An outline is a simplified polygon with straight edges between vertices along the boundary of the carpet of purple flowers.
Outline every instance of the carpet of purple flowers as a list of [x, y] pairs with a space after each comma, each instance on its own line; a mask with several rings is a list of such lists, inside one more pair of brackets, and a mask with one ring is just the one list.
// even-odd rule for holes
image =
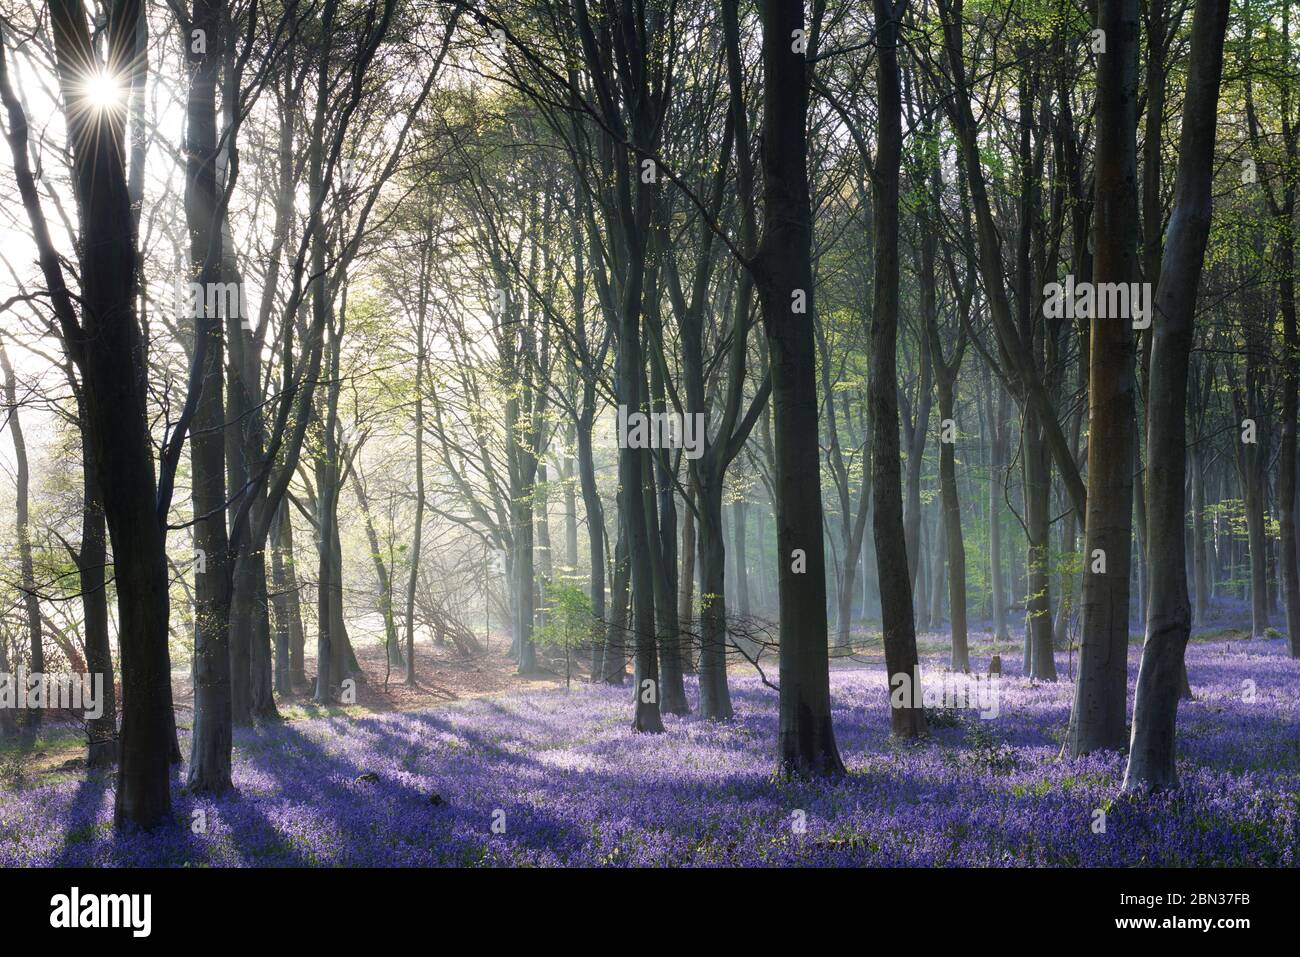
[[[175, 785], [175, 827], [153, 834], [116, 837], [111, 826], [112, 782], [100, 776], [0, 793], [0, 865], [393, 865], [785, 865], [1296, 866], [1300, 859], [1300, 662], [1287, 658], [1283, 640], [1193, 643], [1187, 661], [1196, 700], [1179, 707], [1179, 790], [1141, 799], [1119, 797], [1124, 756], [1108, 753], [1077, 761], [1058, 760], [1072, 689], [1065, 655], [1058, 660], [1062, 681], [1038, 685], [1016, 675], [1003, 677], [998, 718], [982, 721], [976, 711], [936, 711], [929, 740], [899, 746], [888, 741], [886, 681], [880, 665], [837, 667], [832, 673], [836, 734], [850, 776], [835, 783], [774, 780], [775, 692], [751, 677], [733, 681], [737, 720], [722, 725], [669, 717], [664, 736], [635, 735], [630, 729], [629, 689], [581, 687], [524, 693], [426, 712], [312, 719], [237, 734], [234, 793], [217, 798], [191, 796]], [[927, 658], [927, 680], [939, 680], [942, 658]], [[1095, 831], [1096, 809], [1105, 810], [1105, 833]], [[973, 650], [985, 664], [990, 646], [977, 642]], [[1140, 649], [1132, 646], [1130, 689]], [[194, 833], [194, 821], [206, 819], [206, 833]]]

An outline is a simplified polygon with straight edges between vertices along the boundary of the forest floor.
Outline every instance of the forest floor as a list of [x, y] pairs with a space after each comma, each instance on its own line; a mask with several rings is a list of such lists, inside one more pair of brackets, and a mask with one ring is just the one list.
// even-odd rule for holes
[[[1281, 638], [1245, 640], [1245, 633], [1213, 622], [1188, 648], [1188, 666], [1195, 699], [1179, 708], [1179, 789], [1155, 798], [1120, 797], [1124, 755], [1112, 752], [1069, 762], [1059, 757], [1071, 699], [1070, 655], [1058, 653], [1058, 682], [1034, 682], [1020, 676], [1016, 651], [1002, 647], [1004, 673], [992, 708], [935, 706], [928, 740], [902, 745], [889, 741], [886, 678], [870, 647], [860, 660], [838, 662], [832, 673], [835, 731], [849, 775], [836, 782], [787, 782], [772, 776], [777, 697], [748, 668], [731, 681], [737, 719], [723, 724], [666, 716], [664, 735], [636, 735], [630, 729], [629, 690], [576, 683], [568, 692], [556, 677], [521, 688], [494, 661], [460, 666], [424, 656], [431, 702], [401, 697], [325, 711], [292, 699], [283, 710], [290, 721], [236, 732], [235, 792], [215, 798], [186, 794], [179, 768], [174, 791], [175, 827], [122, 839], [111, 830], [112, 776], [73, 768], [12, 773], [15, 754], [0, 756], [0, 865], [673, 865], [1213, 865], [1294, 866], [1300, 862], [1300, 662], [1289, 659]], [[921, 641], [926, 688], [950, 685], [944, 635]], [[987, 632], [972, 636], [972, 663], [981, 670], [994, 650]], [[72, 732], [49, 731], [37, 748], [61, 750]], [[1141, 651], [1136, 642], [1130, 652], [1130, 690]]]

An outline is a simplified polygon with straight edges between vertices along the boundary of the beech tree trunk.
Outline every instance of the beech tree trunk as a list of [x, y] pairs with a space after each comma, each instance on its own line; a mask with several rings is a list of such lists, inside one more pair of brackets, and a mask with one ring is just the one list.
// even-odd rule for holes
[[87, 666], [92, 675], [102, 676], [103, 688], [102, 715], [89, 724], [88, 767], [107, 767], [116, 762], [118, 742], [116, 711], [116, 691], [109, 631], [109, 612], [106, 586], [107, 532], [100, 491], [93, 471], [84, 400], [78, 397], [78, 410], [81, 427], [83, 494], [81, 545], [78, 554], [78, 565]]
[[[158, 516], [152, 442], [148, 427], [145, 349], [135, 309], [136, 253], [124, 224], [132, 219], [123, 163], [123, 127], [114, 117], [102, 123], [82, 104], [76, 81], [85, 64], [97, 62], [80, 0], [49, 0], [81, 228], [82, 276], [80, 327], [58, 264], [28, 165], [26, 124], [5, 76], [0, 84], [10, 116], [10, 137], [15, 170], [68, 352], [81, 371], [94, 470], [113, 548], [123, 682], [123, 712], [114, 817], [118, 827], [154, 828], [170, 818], [169, 766], [174, 734], [168, 641], [168, 577], [162, 520]], [[139, 0], [116, 0], [109, 13], [107, 69], [120, 76], [134, 46]]]
[[994, 388], [985, 372], [986, 417], [990, 423], [989, 454], [990, 469], [989, 482], [989, 551], [991, 598], [995, 643], [1010, 642], [1007, 620], [1007, 593], [1004, 581], [1003, 556], [1001, 540], [1001, 519], [1004, 499], [1005, 461], [1005, 417], [1007, 402], [1006, 392], [998, 387], [999, 400], [995, 409], [992, 393]]
[[[877, 34], [877, 81], [879, 93], [879, 140], [876, 165], [874, 215], [876, 255], [869, 387], [873, 440], [873, 530], [877, 559], [887, 674], [892, 688], [897, 680], [914, 683], [919, 674], [909, 560], [903, 523], [896, 357], [899, 295], [898, 228], [899, 172], [902, 139], [899, 76], [897, 57], [898, 23], [907, 4], [873, 0]], [[909, 683], [913, 693], [900, 703], [891, 698], [891, 734], [902, 739], [925, 735], [927, 728], [920, 689]]]
[[1195, 588], [1194, 624], [1204, 624], [1209, 607], [1210, 590], [1205, 521], [1205, 496], [1204, 453], [1197, 448], [1191, 451], [1192, 465], [1192, 517], [1193, 539], [1192, 548]]
[[[1079, 669], [1068, 743], [1072, 757], [1104, 749], [1121, 750], [1126, 740], [1125, 719], [1135, 444], [1135, 345], [1131, 316], [1093, 318], [1090, 329], [1088, 481]], [[1096, 185], [1093, 283], [1130, 283], [1138, 279], [1136, 138], [1139, 17], [1137, 0], [1100, 0], [1097, 26], [1105, 32], [1106, 51], [1098, 54]]]
[[762, 152], [764, 228], [754, 268], [769, 354], [774, 425], [777, 550], [779, 557], [779, 766], [786, 775], [838, 775], [844, 772], [832, 729], [830, 709], [826, 575], [821, 497], [816, 350], [813, 328], [815, 305], [811, 252], [812, 229], [807, 160], [809, 69], [802, 52], [793, 52], [791, 37], [805, 26], [803, 0], [761, 0], [759, 7], [763, 30], [762, 53], [765, 79]]
[[[679, 623], [686, 624], [695, 620], [696, 528], [695, 514], [693, 508], [695, 497], [691, 491], [682, 512], [683, 516], [680, 549], [681, 563], [678, 584], [678, 615]], [[690, 674], [694, 671], [692, 651], [688, 644], [683, 643], [681, 659], [683, 671]]]
[[[1293, 218], [1295, 203], [1295, 179], [1287, 176], [1283, 206], [1285, 220], [1278, 240], [1281, 244], [1279, 294], [1283, 325], [1283, 356], [1280, 368], [1282, 379], [1282, 429], [1279, 453], [1277, 494], [1279, 512], [1281, 581], [1287, 626], [1288, 647], [1291, 657], [1300, 659], [1300, 562], [1298, 558], [1296, 529], [1298, 365], [1300, 365], [1300, 335], [1297, 331], [1294, 272], [1296, 265]], [[1290, 130], [1290, 153], [1295, 156], [1296, 131]]]
[[746, 549], [747, 523], [747, 505], [742, 494], [732, 505], [732, 529], [734, 540], [734, 553], [736, 593], [738, 610], [741, 617], [749, 617], [751, 612]]
[[[34, 677], [44, 675], [45, 671], [40, 604], [36, 590], [29, 522], [29, 496], [30, 478], [25, 438], [20, 419], [16, 378], [6, 350], [0, 341], [0, 369], [3, 373], [4, 398], [7, 409], [7, 424], [14, 447], [16, 490], [15, 508], [16, 528], [20, 565], [20, 587], [28, 631], [30, 652], [29, 673]], [[41, 709], [31, 709], [27, 714], [26, 730], [33, 736], [42, 723]], [[26, 693], [26, 688], [18, 688], [17, 693]]]
[[1029, 673], [1036, 680], [1055, 681], [1057, 677], [1054, 654], [1050, 583], [1050, 462], [1039, 429], [1039, 423], [1033, 413], [1026, 413], [1024, 421], [1023, 450], [1027, 535], [1026, 568], [1027, 578], [1026, 623], [1030, 664]]
[[[604, 643], [597, 646], [598, 656], [593, 668], [593, 675], [599, 675], [606, 684], [622, 685], [626, 677], [626, 636], [628, 625], [627, 618], [629, 609], [630, 573], [627, 541], [621, 519], [614, 548], [611, 599]], [[619, 493], [620, 501], [624, 493], [621, 489]], [[624, 510], [620, 507], [617, 512], [622, 515]]]
[[[955, 671], [970, 671], [968, 644], [965, 555], [955, 468], [955, 443], [940, 443], [940, 488], [946, 535], [951, 635], [950, 667]], [[955, 401], [953, 393], [955, 383], [949, 384], [941, 381], [939, 385], [939, 402], [941, 419], [953, 419]]]
[[1123, 787], [1127, 791], [1170, 788], [1176, 785], [1175, 752], [1176, 714], [1181, 685], [1185, 679], [1184, 652], [1190, 632], [1190, 613], [1183, 543], [1185, 517], [1186, 411], [1188, 367], [1193, 340], [1196, 297], [1212, 215], [1213, 160], [1224, 42], [1229, 6], [1228, 0], [1196, 0], [1173, 208], [1167, 232], [1166, 250], [1155, 301], [1148, 444], [1149, 535], [1151, 562], [1151, 586], [1145, 643], [1135, 691], [1133, 726]]
[[423, 526], [426, 503], [426, 490], [424, 474], [424, 432], [423, 381], [426, 358], [425, 330], [428, 262], [422, 258], [419, 314], [416, 333], [416, 375], [414, 387], [415, 398], [412, 425], [415, 460], [416, 499], [410, 550], [407, 560], [409, 565], [404, 599], [405, 615], [405, 685], [414, 686], [417, 682], [415, 655], [415, 602], [418, 586], [423, 537]]

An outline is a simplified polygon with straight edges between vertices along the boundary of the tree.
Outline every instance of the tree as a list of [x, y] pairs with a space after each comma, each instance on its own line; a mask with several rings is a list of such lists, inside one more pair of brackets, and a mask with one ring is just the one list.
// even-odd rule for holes
[[[1129, 302], [1130, 315], [1100, 316], [1094, 307], [1090, 336], [1089, 397], [1088, 509], [1086, 513], [1082, 629], [1078, 676], [1071, 719], [1069, 751], [1075, 757], [1102, 749], [1120, 750], [1124, 745], [1132, 526], [1135, 410], [1135, 302]], [[1098, 88], [1093, 294], [1105, 283], [1129, 284], [1137, 279], [1138, 228], [1132, 211], [1137, 208], [1136, 140], [1138, 97], [1139, 12], [1137, 0], [1101, 0], [1097, 20], [1104, 37], [1104, 50], [1098, 53]]]
[[[45, 672], [41, 615], [35, 581], [29, 519], [30, 477], [26, 442], [20, 418], [17, 380], [3, 341], [0, 339], [0, 371], [3, 375], [4, 400], [7, 407], [6, 421], [14, 447], [16, 474], [16, 533], [19, 550], [20, 584], [30, 643], [30, 672], [36, 676]], [[41, 710], [33, 710], [29, 716], [28, 730], [33, 733], [41, 725]]]
[[[877, 34], [878, 146], [874, 170], [876, 271], [871, 331], [870, 416], [873, 427], [873, 530], [877, 554], [887, 674], [892, 685], [901, 679], [911, 683], [919, 673], [912, 594], [902, 513], [896, 359], [899, 304], [898, 214], [902, 135], [900, 82], [897, 49], [900, 23], [907, 1], [873, 0]], [[915, 695], [900, 703], [891, 698], [891, 735], [911, 739], [928, 733], [920, 695]]]
[[26, 121], [5, 75], [2, 87], [10, 121], [9, 139], [20, 189], [67, 352], [81, 371], [93, 461], [113, 549], [118, 606], [124, 698], [114, 818], [118, 826], [156, 827], [169, 818], [170, 802], [168, 772], [174, 736], [167, 627], [169, 605], [163, 530], [158, 518], [152, 446], [146, 418], [146, 362], [135, 304], [136, 250], [120, 225], [132, 221], [123, 160], [123, 122], [116, 110], [92, 107], [84, 85], [86, 77], [101, 69], [122, 77], [134, 46], [139, 0], [116, 0], [109, 12], [106, 59], [101, 62], [93, 49], [81, 0], [49, 0], [58, 72], [72, 156], [80, 225], [82, 284], [80, 316], [74, 308], [48, 230], [28, 164]]
[[1184, 543], [1185, 523], [1186, 411], [1189, 360], [1193, 342], [1196, 297], [1212, 215], [1213, 157], [1229, 0], [1197, 0], [1193, 17], [1192, 40], [1175, 187], [1174, 208], [1169, 222], [1163, 266], [1155, 299], [1148, 448], [1149, 539], [1151, 552], [1151, 592], [1147, 615], [1147, 630], [1134, 698], [1134, 718], [1123, 788], [1127, 791], [1175, 787], [1175, 731], [1178, 700], [1185, 671], [1183, 656], [1191, 630]]
[[[231, 597], [230, 546], [226, 523], [224, 368], [224, 338], [211, 291], [222, 281], [222, 231], [220, 227], [217, 170], [218, 149], [216, 92], [225, 54], [225, 0], [197, 0], [185, 34], [206, 39], [189, 43], [186, 54], [192, 70], [186, 110], [186, 173], [185, 212], [189, 236], [190, 274], [198, 284], [193, 303], [195, 391], [198, 395], [191, 422], [193, 433], [190, 443], [195, 552], [195, 643], [194, 658], [195, 714], [187, 785], [192, 791], [218, 793], [231, 787], [232, 714]], [[180, 427], [173, 431], [171, 448], [185, 437]], [[239, 695], [249, 686], [242, 680], [234, 690]]]

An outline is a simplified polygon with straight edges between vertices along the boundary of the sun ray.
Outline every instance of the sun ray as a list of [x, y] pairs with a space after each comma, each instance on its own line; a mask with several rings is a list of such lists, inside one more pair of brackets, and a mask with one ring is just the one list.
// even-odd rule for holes
[[124, 86], [119, 79], [106, 70], [99, 70], [87, 76], [81, 83], [81, 93], [87, 107], [99, 111], [111, 110], [120, 107], [124, 100]]

